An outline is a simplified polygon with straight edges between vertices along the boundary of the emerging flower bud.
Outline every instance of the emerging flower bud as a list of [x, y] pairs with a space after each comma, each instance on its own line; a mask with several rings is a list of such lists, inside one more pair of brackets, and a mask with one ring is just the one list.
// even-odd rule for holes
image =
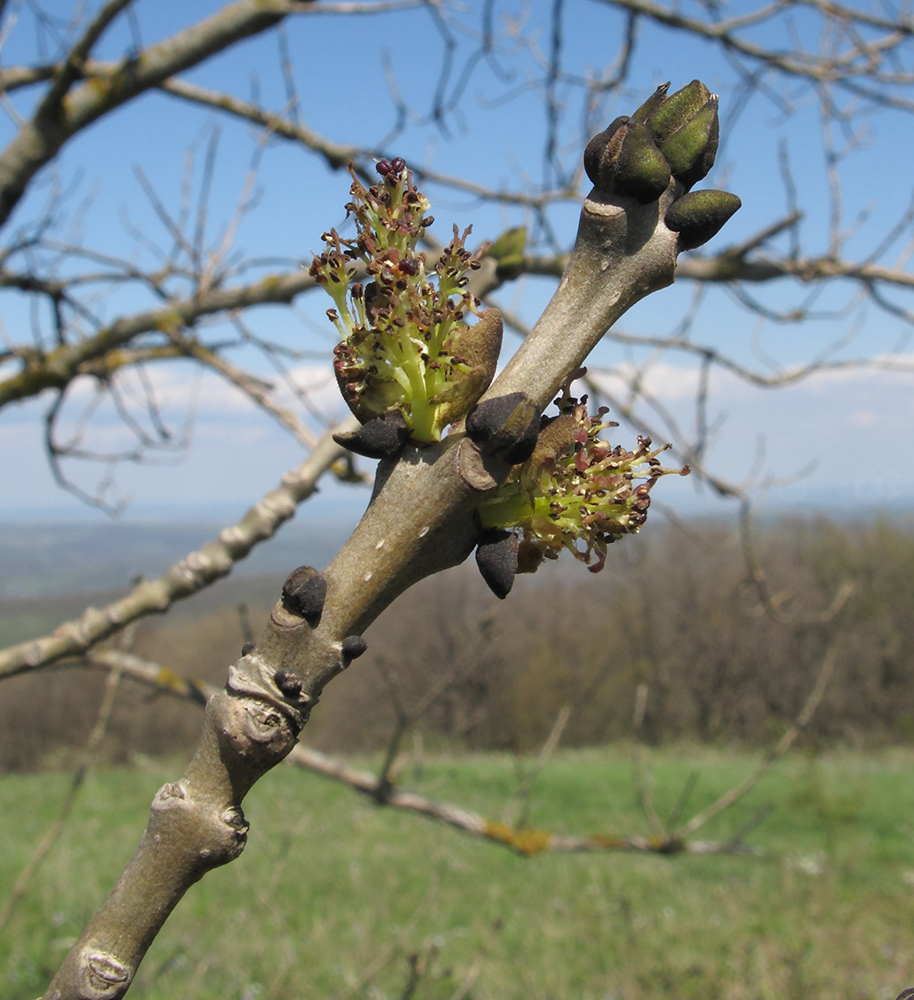
[[656, 145], [649, 129], [645, 124], [624, 117], [615, 120], [608, 129], [590, 141], [585, 151], [585, 170], [595, 185], [606, 190], [616, 190], [632, 195], [645, 205], [659, 198], [669, 184], [671, 173], [666, 159]]
[[631, 116], [622, 116], [614, 120], [608, 128], [589, 142], [584, 155], [585, 170], [595, 185], [607, 191], [617, 190], [635, 197], [645, 205], [656, 199], [666, 190], [672, 175], [687, 189], [707, 174], [713, 164], [719, 141], [718, 100], [700, 81], [695, 80], [672, 95], [668, 95], [669, 84], [664, 84]]
[[517, 572], [533, 572], [544, 558], [555, 558], [566, 547], [594, 573], [603, 568], [608, 546], [624, 534], [637, 533], [646, 520], [652, 486], [666, 474], [687, 474], [689, 469], [663, 469], [657, 456], [669, 446], [653, 449], [651, 439], [639, 436], [637, 447], [630, 452], [599, 437], [601, 431], [618, 425], [603, 420], [607, 410], [602, 407], [593, 418], [587, 414], [585, 395], [580, 401], [570, 396], [567, 385], [557, 403], [561, 414], [544, 425], [531, 458], [513, 469], [507, 480], [479, 506], [479, 518], [484, 529], [513, 529], [518, 532]]
[[672, 132], [660, 146], [660, 151], [665, 158], [673, 175], [687, 188], [703, 178], [713, 166], [719, 142], [718, 98], [713, 94], [706, 103]]
[[707, 175], [714, 163], [719, 143], [718, 98], [699, 80], [694, 81], [669, 96], [669, 84], [663, 84], [630, 116], [617, 117], [607, 129], [590, 140], [584, 154], [585, 171], [596, 187], [606, 193], [617, 192], [635, 198], [645, 205], [659, 199], [669, 186], [671, 178], [677, 182], [671, 192], [675, 198], [664, 217], [668, 228], [679, 233], [678, 247], [680, 251], [693, 249], [710, 239], [740, 206], [738, 197], [722, 192], [687, 193], [692, 186]]
[[[355, 239], [343, 239], [334, 229], [322, 236], [328, 248], [312, 262], [310, 273], [335, 301], [328, 315], [343, 339], [335, 348], [334, 371], [344, 400], [363, 424], [397, 413], [406, 427], [405, 438], [421, 444], [439, 440], [445, 427], [463, 416], [493, 380], [501, 344], [502, 322], [496, 309], [478, 313], [478, 301], [466, 291], [467, 273], [477, 268], [486, 246], [471, 254], [464, 246], [471, 229], [457, 231], [429, 274], [425, 255], [416, 249], [425, 230], [433, 221], [427, 200], [417, 189], [403, 159], [380, 160], [376, 168], [383, 182], [366, 189], [353, 174], [352, 200], [346, 207], [357, 223]], [[375, 425], [371, 433], [346, 439], [357, 451], [384, 451], [395, 443], [387, 431], [398, 426], [397, 422]], [[360, 264], [369, 275], [367, 282], [353, 280]], [[481, 316], [474, 325], [465, 323], [468, 312]]]
[[663, 99], [644, 119], [651, 129], [656, 141], [662, 145], [675, 131], [683, 126], [707, 104], [712, 96], [707, 87], [700, 80], [693, 80], [691, 83]]

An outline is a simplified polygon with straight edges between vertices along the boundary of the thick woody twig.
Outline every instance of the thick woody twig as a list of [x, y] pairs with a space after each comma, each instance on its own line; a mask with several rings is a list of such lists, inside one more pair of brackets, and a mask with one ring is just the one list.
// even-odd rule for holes
[[[394, 598], [423, 577], [463, 561], [478, 537], [473, 515], [477, 502], [508, 473], [511, 463], [482, 451], [459, 432], [426, 449], [407, 445], [398, 460], [382, 460], [373, 501], [349, 540], [323, 574], [302, 568], [291, 576], [258, 647], [231, 666], [226, 690], [209, 700], [202, 741], [184, 777], [156, 794], [147, 831], [117, 885], [67, 957], [45, 996], [49, 1000], [77, 997], [120, 997], [127, 991], [146, 949], [183, 893], [207, 871], [235, 858], [243, 848], [248, 829], [240, 805], [251, 784], [291, 752], [299, 732], [327, 682], [348, 666], [351, 650], [365, 648], [360, 634]], [[682, 189], [673, 181], [659, 199], [645, 205], [630, 196], [595, 188], [584, 204], [575, 250], [559, 288], [534, 330], [479, 403], [519, 392], [534, 405], [545, 406], [571, 372], [577, 369], [611, 324], [641, 297], [672, 282], [680, 238], [661, 221]], [[495, 840], [507, 836], [495, 826], [489, 833]]]
[[[165, 612], [174, 601], [185, 599], [231, 572], [235, 562], [245, 558], [255, 546], [273, 536], [280, 526], [294, 515], [297, 505], [314, 492], [318, 480], [332, 465], [346, 454], [327, 431], [307, 459], [297, 468], [286, 473], [280, 486], [266, 494], [236, 525], [225, 528], [220, 535], [172, 566], [160, 578], [141, 582], [126, 596], [100, 609], [88, 608], [80, 618], [62, 624], [50, 635], [13, 646], [0, 652], [0, 678], [37, 669], [66, 657], [80, 654], [140, 617]], [[350, 418], [335, 430], [342, 433], [356, 425]]]

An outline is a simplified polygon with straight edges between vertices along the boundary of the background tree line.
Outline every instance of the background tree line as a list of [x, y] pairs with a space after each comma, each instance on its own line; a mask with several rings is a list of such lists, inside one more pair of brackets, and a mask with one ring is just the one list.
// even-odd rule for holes
[[[764, 613], [747, 579], [739, 532], [732, 526], [696, 523], [688, 528], [657, 528], [615, 554], [625, 572], [581, 580], [570, 565], [520, 588], [509, 603], [497, 603], [479, 588], [475, 574], [455, 570], [436, 582], [451, 613], [443, 619], [428, 616], [431, 583], [416, 587], [378, 621], [374, 641], [359, 670], [349, 672], [335, 684], [309, 734], [309, 743], [335, 753], [383, 750], [397, 727], [398, 707], [407, 712], [438, 692], [409, 730], [429, 748], [530, 752], [545, 742], [562, 706], [572, 708], [561, 738], [562, 746], [593, 746], [634, 738], [633, 713], [641, 684], [647, 696], [639, 738], [658, 745], [689, 741], [767, 746], [795, 718], [809, 694], [824, 654], [832, 643], [839, 648], [833, 679], [802, 740], [819, 747], [903, 744], [914, 738], [914, 531], [909, 519], [886, 517], [864, 524], [799, 518], [766, 524], [757, 534], [770, 582], [788, 619], [779, 621]], [[0, 710], [3, 769], [29, 769], [61, 760], [61, 751], [81, 745], [94, 718], [104, 675], [90, 665], [39, 677], [10, 678]], [[216, 588], [198, 610], [142, 623], [131, 650], [180, 674], [216, 684], [244, 638], [245, 625], [265, 612], [274, 591], [272, 579], [242, 580]], [[104, 747], [113, 760], [127, 761], [133, 753], [169, 754], [194, 745], [199, 711], [126, 680]], [[842, 581], [853, 581], [853, 596], [829, 622], [817, 616]], [[6, 601], [5, 614], [24, 615], [40, 601]]]

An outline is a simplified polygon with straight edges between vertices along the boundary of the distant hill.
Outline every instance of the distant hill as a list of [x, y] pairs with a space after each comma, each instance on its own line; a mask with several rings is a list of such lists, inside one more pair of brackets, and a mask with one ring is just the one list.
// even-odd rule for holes
[[[7, 598], [123, 590], [136, 576], [154, 577], [233, 523], [239, 512], [233, 508], [223, 520], [173, 515], [123, 521], [55, 520], [49, 517], [31, 520], [21, 516], [0, 522], [0, 599]], [[341, 503], [313, 503], [308, 511], [284, 525], [274, 538], [256, 547], [251, 555], [236, 566], [232, 576], [283, 576], [302, 563], [322, 568], [333, 558], [358, 521], [367, 492]], [[914, 531], [914, 511], [910, 502], [881, 508], [802, 506], [796, 509], [761, 507], [755, 517], [760, 528], [801, 517], [857, 527], [883, 518], [902, 531]], [[736, 505], [719, 505], [713, 516], [694, 515], [685, 519], [694, 524], [735, 524]], [[662, 520], [663, 504], [655, 505], [654, 524]]]
[[[59, 522], [0, 524], [0, 598], [123, 589], [136, 576], [155, 577], [172, 564], [207, 541], [215, 538], [227, 524], [214, 521], [184, 522], [169, 522], [88, 524]], [[334, 518], [302, 519], [285, 524], [274, 538], [256, 547], [250, 556], [239, 564], [234, 572], [247, 575], [283, 574], [304, 563], [322, 567], [328, 563], [353, 528], [353, 519]]]

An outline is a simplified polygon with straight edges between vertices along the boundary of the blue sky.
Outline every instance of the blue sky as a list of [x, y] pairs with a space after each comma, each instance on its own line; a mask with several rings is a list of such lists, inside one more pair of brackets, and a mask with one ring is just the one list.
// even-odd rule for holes
[[[712, 380], [710, 467], [728, 478], [765, 487], [765, 503], [779, 509], [892, 505], [914, 502], [914, 375], [875, 371], [823, 373], [787, 390], [760, 390], [723, 373]], [[165, 206], [177, 210], [189, 147], [194, 151], [196, 185], [209, 136], [219, 131], [208, 240], [215, 246], [244, 186], [252, 154], [251, 129], [154, 93], [100, 123], [73, 142], [16, 212], [12, 228], [34, 218], [55, 180], [67, 190], [59, 236], [148, 263], [151, 252], [137, 245], [129, 227], [166, 246], [168, 241], [135, 173], [140, 164]], [[181, 427], [189, 393], [196, 393], [191, 444], [161, 464], [117, 467], [117, 490], [130, 501], [125, 516], [242, 511], [302, 458], [300, 447], [227, 386], [184, 365], [151, 373], [176, 427]], [[443, 50], [428, 12], [413, 9], [390, 17], [300, 17], [289, 22], [287, 35], [308, 126], [337, 141], [380, 142], [396, 122], [384, 73], [386, 59], [400, 91], [421, 114], [429, 110]], [[540, 91], [518, 89], [539, 72], [535, 44], [501, 61], [514, 75], [504, 78], [483, 62], [477, 67], [446, 132], [425, 121], [410, 120], [394, 148], [413, 163], [517, 190], [542, 179]], [[715, 248], [743, 240], [787, 210], [778, 152], [786, 144], [803, 217], [804, 248], [818, 254], [827, 248], [829, 199], [814, 95], [794, 85], [789, 116], [763, 95], [753, 98], [731, 131], [708, 183], [738, 192], [745, 205], [714, 243]], [[914, 344], [903, 343], [909, 329], [902, 320], [855, 302], [853, 288], [837, 288], [816, 304], [824, 318], [803, 324], [764, 322], [738, 305], [726, 290], [710, 290], [694, 324], [693, 338], [760, 370], [802, 364], [847, 336], [835, 357], [883, 357], [902, 344], [902, 360], [914, 368]], [[257, 209], [241, 221], [236, 244], [252, 255], [309, 261], [324, 229], [341, 224], [349, 181], [297, 147], [272, 142], [259, 163]], [[869, 255], [911, 198], [912, 131], [909, 116], [877, 111], [854, 141], [860, 148], [840, 166], [843, 184], [842, 225], [849, 230], [865, 214], [844, 247], [847, 255]], [[0, 477], [0, 520], [34, 515], [102, 519], [54, 485], [41, 451], [41, 424], [47, 398], [0, 412], [0, 444], [10, 476]], [[629, 77], [630, 91], [605, 108], [602, 124], [640, 102], [658, 83], [671, 78], [676, 87], [699, 75], [720, 95], [724, 122], [735, 100], [733, 68], [705, 42], [687, 42], [667, 29], [646, 31]], [[288, 345], [313, 353], [295, 367], [298, 377], [317, 387], [316, 403], [331, 419], [344, 411], [330, 387], [326, 360], [335, 338], [322, 314], [328, 303], [309, 295], [294, 309], [263, 309], [250, 318], [253, 327]], [[252, 39], [188, 75], [197, 82], [248, 97], [254, 74], [263, 104], [280, 107], [285, 99], [276, 40]], [[621, 19], [599, 3], [566, 4], [564, 66], [582, 73], [602, 68], [616, 53]], [[527, 220], [520, 210], [496, 209], [428, 185], [440, 238], [456, 223], [471, 224], [480, 239]], [[648, 377], [648, 385], [683, 427], [692, 426], [697, 368], [688, 355], [666, 354]], [[619, 326], [627, 332], [658, 335], [673, 329], [690, 305], [694, 289], [685, 282], [637, 305]], [[147, 43], [186, 23], [187, 3], [136, 4], [142, 40]], [[502, 290], [501, 300], [531, 323], [549, 295], [548, 282], [527, 280]], [[656, 495], [686, 513], [716, 509], [694, 481], [663, 482]], [[802, 304], [810, 290], [793, 282], [749, 289], [774, 311]], [[312, 511], [360, 510], [366, 496], [328, 483]], [[594, 354], [594, 365], [625, 371], [647, 355], [606, 344]], [[113, 295], [102, 308], [107, 318], [151, 305], [151, 298], [131, 287]], [[7, 293], [0, 300], [0, 314], [8, 332], [29, 320], [20, 297]], [[92, 433], [99, 444], [119, 442], [123, 431], [110, 413], [98, 412]], [[567, 165], [579, 157], [577, 98], [568, 92]], [[570, 203], [552, 213], [559, 243], [568, 246], [578, 210]], [[534, 4], [522, 29], [545, 50], [549, 44], [549, 27]], [[8, 65], [28, 56], [29, 32], [12, 35], [2, 53]], [[128, 35], [114, 31], [99, 55], [117, 59], [131, 43]], [[262, 356], [240, 350], [235, 358], [270, 376]], [[502, 27], [526, 8], [506, 3], [495, 6]], [[893, 265], [912, 235], [905, 235], [881, 260]], [[93, 467], [73, 474], [89, 487], [105, 470]], [[0, 142], [9, 141], [14, 125], [0, 120]], [[471, 41], [458, 33], [458, 66]], [[13, 100], [24, 112], [32, 99], [24, 92]], [[200, 2], [195, 15], [219, 6]]]

